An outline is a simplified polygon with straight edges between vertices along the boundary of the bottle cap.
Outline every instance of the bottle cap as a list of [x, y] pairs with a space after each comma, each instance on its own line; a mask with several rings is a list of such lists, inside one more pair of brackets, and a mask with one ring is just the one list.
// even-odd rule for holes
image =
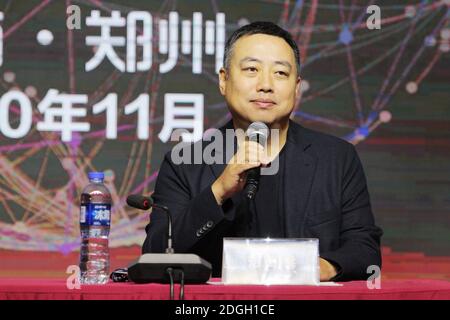
[[104, 173], [102, 172], [89, 172], [88, 175], [89, 180], [98, 179], [103, 180], [104, 178]]

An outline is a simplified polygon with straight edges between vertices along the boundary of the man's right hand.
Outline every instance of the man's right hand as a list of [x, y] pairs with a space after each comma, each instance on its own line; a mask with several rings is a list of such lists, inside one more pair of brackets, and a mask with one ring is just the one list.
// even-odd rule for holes
[[245, 187], [246, 179], [246, 171], [252, 168], [268, 164], [269, 162], [264, 149], [259, 143], [252, 141], [243, 141], [235, 155], [231, 158], [222, 174], [218, 177], [211, 187], [216, 200], [219, 205], [223, 204], [224, 201], [232, 196], [237, 192], [241, 191]]

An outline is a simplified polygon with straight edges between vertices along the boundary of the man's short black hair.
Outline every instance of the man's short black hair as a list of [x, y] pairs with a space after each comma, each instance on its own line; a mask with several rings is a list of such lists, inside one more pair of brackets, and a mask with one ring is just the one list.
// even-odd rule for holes
[[288, 32], [274, 23], [266, 21], [257, 21], [241, 27], [235, 31], [233, 33], [228, 39], [225, 45], [224, 54], [224, 59], [223, 64], [225, 69], [228, 70], [233, 47], [234, 43], [240, 38], [244, 36], [252, 35], [257, 34], [264, 34], [279, 37], [285, 40], [293, 50], [296, 62], [297, 70], [297, 74], [301, 73], [300, 72], [300, 55], [298, 47], [296, 43], [289, 32]]

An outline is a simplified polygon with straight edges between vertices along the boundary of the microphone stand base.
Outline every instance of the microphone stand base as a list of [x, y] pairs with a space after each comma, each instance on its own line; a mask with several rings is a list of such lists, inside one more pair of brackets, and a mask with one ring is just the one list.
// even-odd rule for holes
[[[184, 274], [184, 283], [205, 283], [210, 279], [212, 270], [211, 264], [195, 254], [170, 254], [148, 253], [140, 256], [139, 259], [128, 267], [128, 279], [136, 283], [170, 283], [170, 277], [168, 272], [168, 268], [172, 268], [174, 270], [182, 270]], [[181, 279], [172, 279], [175, 281], [179, 281]]]

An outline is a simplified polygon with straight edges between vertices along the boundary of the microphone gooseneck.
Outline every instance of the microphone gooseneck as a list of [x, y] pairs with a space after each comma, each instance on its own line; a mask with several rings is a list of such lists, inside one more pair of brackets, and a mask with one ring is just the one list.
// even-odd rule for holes
[[143, 210], [147, 210], [151, 208], [156, 208], [160, 209], [165, 212], [168, 218], [168, 225], [167, 230], [168, 242], [166, 250], [166, 253], [174, 253], [174, 250], [172, 246], [172, 218], [168, 207], [160, 205], [155, 204], [151, 197], [147, 197], [140, 195], [134, 194], [128, 196], [126, 200], [127, 204], [132, 207]]

